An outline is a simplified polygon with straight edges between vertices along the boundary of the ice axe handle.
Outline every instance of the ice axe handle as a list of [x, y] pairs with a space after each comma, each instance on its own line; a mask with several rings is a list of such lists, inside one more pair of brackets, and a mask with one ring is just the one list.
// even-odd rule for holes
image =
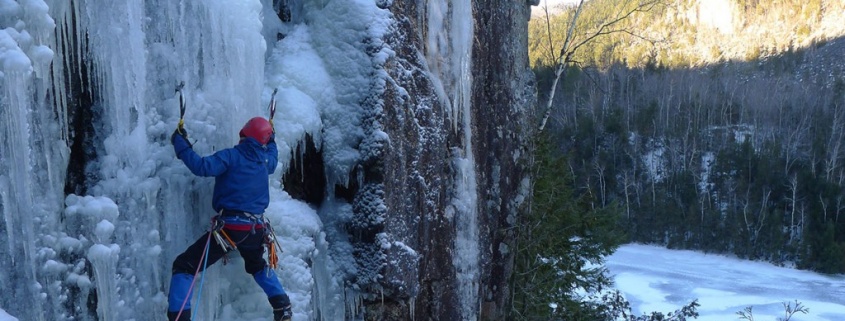
[[271, 125], [273, 125], [273, 121], [276, 109], [276, 106], [275, 97], [278, 91], [278, 88], [275, 88], [271, 96], [270, 105], [269, 107], [270, 111], [270, 116], [269, 121]]
[[185, 137], [187, 137], [187, 133], [184, 129], [184, 115], [186, 110], [186, 106], [182, 90], [185, 86], [185, 82], [181, 81], [179, 85], [176, 86], [176, 92], [179, 93], [180, 109], [180, 118], [177, 127], [178, 132]]

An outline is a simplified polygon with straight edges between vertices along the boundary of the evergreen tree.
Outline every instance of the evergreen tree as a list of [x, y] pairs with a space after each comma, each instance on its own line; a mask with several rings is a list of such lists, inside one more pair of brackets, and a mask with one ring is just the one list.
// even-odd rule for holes
[[512, 320], [603, 320], [607, 307], [587, 299], [590, 295], [595, 296], [603, 290], [609, 288], [612, 282], [603, 266], [604, 258], [612, 253], [623, 241], [623, 232], [617, 228], [619, 209], [616, 205], [593, 208], [589, 194], [579, 194], [573, 183], [573, 175], [565, 157], [549, 143], [548, 137], [543, 137], [537, 145], [537, 157], [534, 170], [535, 183], [533, 189], [534, 194], [530, 213], [518, 223], [518, 245], [513, 280], [514, 306]]

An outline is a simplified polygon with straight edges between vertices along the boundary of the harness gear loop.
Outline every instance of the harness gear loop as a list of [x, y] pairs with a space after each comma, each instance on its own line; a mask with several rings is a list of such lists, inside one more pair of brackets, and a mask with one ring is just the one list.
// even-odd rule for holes
[[250, 229], [251, 234], [255, 234], [255, 228], [259, 223], [259, 218], [253, 214], [244, 212], [243, 215], [250, 219], [251, 222], [252, 220], [251, 231]]

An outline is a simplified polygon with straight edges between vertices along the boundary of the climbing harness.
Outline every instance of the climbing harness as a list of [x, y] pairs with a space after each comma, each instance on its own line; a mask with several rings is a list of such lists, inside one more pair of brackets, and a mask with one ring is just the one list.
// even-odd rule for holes
[[[264, 240], [263, 245], [267, 253], [268, 265], [273, 269], [277, 268], [279, 259], [278, 255], [281, 251], [281, 246], [270, 221], [265, 217], [260, 217], [256, 215], [244, 212], [238, 212], [237, 216], [245, 218], [250, 222], [250, 233], [255, 234], [257, 228], [263, 228]], [[246, 239], [246, 235], [242, 240], [235, 241], [231, 238], [224, 228], [237, 229], [236, 225], [227, 225], [223, 218], [225, 210], [221, 210], [212, 220], [212, 228], [211, 232], [215, 240], [223, 250], [224, 254], [224, 259], [226, 258], [225, 254], [232, 250], [237, 249], [237, 246]]]

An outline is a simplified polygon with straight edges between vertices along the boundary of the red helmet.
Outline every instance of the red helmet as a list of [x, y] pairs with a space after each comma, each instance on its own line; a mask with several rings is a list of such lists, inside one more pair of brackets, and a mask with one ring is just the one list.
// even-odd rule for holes
[[261, 117], [254, 117], [247, 122], [243, 127], [239, 133], [240, 137], [249, 137], [257, 140], [260, 144], [265, 145], [269, 142], [270, 138], [273, 133], [273, 129], [269, 121]]

